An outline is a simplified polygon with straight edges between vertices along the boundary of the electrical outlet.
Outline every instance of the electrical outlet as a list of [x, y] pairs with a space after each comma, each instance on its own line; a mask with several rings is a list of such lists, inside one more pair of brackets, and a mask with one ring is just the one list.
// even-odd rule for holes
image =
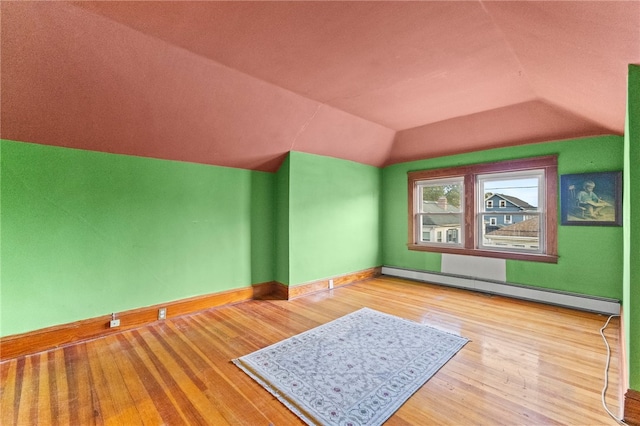
[[160, 308], [158, 311], [158, 320], [164, 320], [167, 318], [166, 315], [166, 308]]
[[116, 313], [112, 313], [111, 315], [111, 319], [109, 325], [110, 328], [119, 327], [120, 325], [120, 319], [117, 319], [116, 317]]
[[334, 283], [333, 279], [330, 279], [329, 282], [329, 289], [333, 289], [334, 285]]

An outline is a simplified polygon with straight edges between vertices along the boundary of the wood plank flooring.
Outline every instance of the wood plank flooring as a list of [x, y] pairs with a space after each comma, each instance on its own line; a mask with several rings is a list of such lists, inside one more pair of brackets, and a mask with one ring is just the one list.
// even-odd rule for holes
[[[386, 277], [382, 277], [288, 301], [272, 300], [245, 302], [174, 319], [71, 346], [0, 363], [0, 424], [7, 425], [208, 425], [299, 425], [303, 423], [272, 396], [229, 361], [366, 306], [464, 336], [472, 340], [396, 412], [386, 425], [576, 424], [616, 425], [600, 405], [606, 350], [599, 332], [607, 316]], [[605, 332], [612, 349], [607, 402], [614, 414], [619, 412], [620, 395], [618, 386], [619, 322], [615, 317]]]

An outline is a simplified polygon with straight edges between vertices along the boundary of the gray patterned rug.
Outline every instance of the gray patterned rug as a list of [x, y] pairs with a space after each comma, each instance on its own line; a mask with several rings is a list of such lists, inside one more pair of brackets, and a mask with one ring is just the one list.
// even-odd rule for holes
[[268, 390], [306, 423], [312, 425], [380, 425], [467, 343], [468, 339], [368, 308], [364, 308], [345, 316], [245, 356], [232, 360], [237, 366]]

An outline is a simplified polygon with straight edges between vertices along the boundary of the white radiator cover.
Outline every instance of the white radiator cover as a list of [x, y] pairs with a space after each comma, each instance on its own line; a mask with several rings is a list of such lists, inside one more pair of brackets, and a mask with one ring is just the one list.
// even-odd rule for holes
[[452, 274], [421, 271], [387, 266], [382, 266], [382, 274], [390, 276], [443, 285], [510, 297], [577, 309], [611, 315], [620, 315], [620, 304], [618, 300], [541, 288], [521, 285], [500, 281]]
[[476, 278], [487, 279], [491, 281], [506, 282], [506, 259], [493, 258], [473, 256], [450, 254], [445, 253], [441, 255], [441, 272], [447, 274], [458, 275], [457, 272], [464, 271], [466, 276], [471, 276]]

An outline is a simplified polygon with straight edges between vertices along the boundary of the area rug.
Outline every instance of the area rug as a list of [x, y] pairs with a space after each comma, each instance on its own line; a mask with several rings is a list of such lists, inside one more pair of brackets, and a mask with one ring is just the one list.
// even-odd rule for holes
[[232, 360], [236, 365], [270, 392], [309, 425], [381, 425], [413, 394], [469, 341], [465, 338], [368, 308], [364, 308], [345, 316], [242, 357]]

